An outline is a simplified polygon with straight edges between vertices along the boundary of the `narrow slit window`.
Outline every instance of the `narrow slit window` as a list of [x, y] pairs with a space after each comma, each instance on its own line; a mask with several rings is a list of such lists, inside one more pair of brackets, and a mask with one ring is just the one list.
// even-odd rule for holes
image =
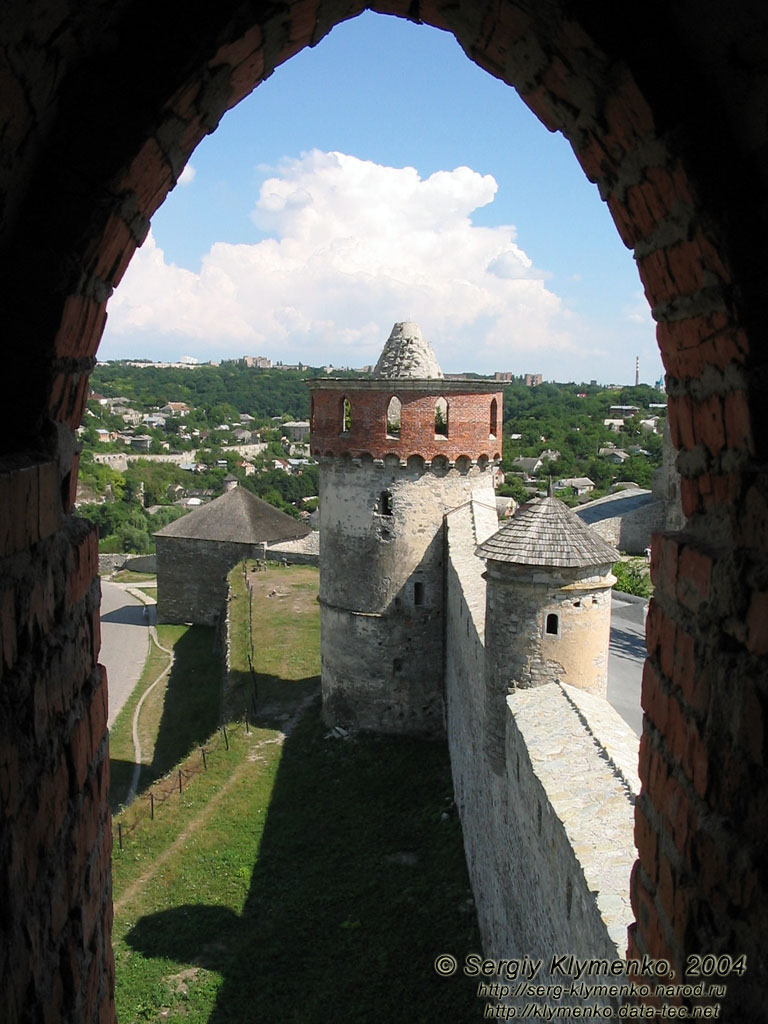
[[495, 438], [497, 434], [498, 416], [498, 407], [497, 400], [494, 398], [491, 403], [490, 410], [490, 416], [489, 433], [490, 437]]
[[442, 397], [437, 400], [435, 408], [435, 437], [448, 437], [448, 405], [446, 399]]
[[559, 635], [559, 619], [558, 615], [554, 613], [547, 614], [545, 629], [547, 635]]
[[380, 515], [389, 516], [393, 516], [393, 502], [392, 491], [386, 490], [381, 492], [379, 496], [378, 511]]
[[421, 607], [424, 603], [424, 583], [418, 581], [414, 583], [414, 604]]
[[387, 409], [386, 420], [386, 432], [388, 436], [399, 438], [401, 435], [401, 403], [398, 398], [393, 396], [390, 401]]
[[342, 402], [341, 417], [341, 432], [345, 433], [349, 431], [351, 427], [351, 404], [348, 398], [345, 397]]

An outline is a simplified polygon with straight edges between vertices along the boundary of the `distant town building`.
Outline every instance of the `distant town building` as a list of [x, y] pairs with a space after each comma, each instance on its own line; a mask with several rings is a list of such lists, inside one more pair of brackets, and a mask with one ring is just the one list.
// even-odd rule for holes
[[594, 490], [595, 484], [589, 477], [578, 477], [576, 478], [567, 478], [559, 481], [554, 485], [557, 490], [571, 489], [579, 496], [589, 493]]
[[281, 426], [287, 437], [294, 441], [304, 441], [309, 437], [310, 429], [310, 424], [308, 420], [305, 421], [288, 421]]
[[166, 416], [179, 417], [183, 417], [189, 414], [190, 410], [189, 406], [185, 403], [181, 402], [169, 402], [164, 406], [160, 408], [160, 413]]
[[541, 386], [543, 379], [541, 374], [530, 374], [526, 373], [524, 378], [524, 382], [526, 386], [530, 387]]
[[641, 411], [639, 407], [632, 405], [615, 405], [610, 407], [608, 413], [609, 417], [616, 418], [627, 419], [638, 414]]

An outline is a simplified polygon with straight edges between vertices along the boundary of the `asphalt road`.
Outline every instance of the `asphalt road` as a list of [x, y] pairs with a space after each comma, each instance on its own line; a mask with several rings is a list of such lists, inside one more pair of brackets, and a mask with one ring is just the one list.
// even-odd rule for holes
[[642, 730], [641, 687], [643, 663], [646, 655], [644, 626], [647, 601], [633, 602], [623, 600], [620, 595], [614, 594], [612, 600], [611, 637], [609, 655], [607, 697], [611, 704], [639, 736]]
[[[117, 715], [137, 683], [145, 662], [148, 651], [148, 621], [145, 617], [144, 605], [122, 585], [101, 580], [101, 635], [102, 641], [99, 661], [107, 668], [109, 702], [108, 727], [112, 726]], [[154, 609], [149, 612], [154, 622]]]
[[[109, 709], [108, 723], [110, 727], [138, 681], [148, 652], [148, 621], [145, 617], [143, 604], [129, 593], [126, 586], [102, 580], [101, 625], [102, 642], [100, 660], [108, 669]], [[640, 704], [642, 669], [645, 653], [645, 633], [644, 622], [647, 602], [629, 602], [614, 594], [612, 601], [612, 613], [607, 692], [608, 700], [639, 737], [642, 729], [642, 710]], [[150, 621], [154, 623], [154, 607], [149, 608]]]

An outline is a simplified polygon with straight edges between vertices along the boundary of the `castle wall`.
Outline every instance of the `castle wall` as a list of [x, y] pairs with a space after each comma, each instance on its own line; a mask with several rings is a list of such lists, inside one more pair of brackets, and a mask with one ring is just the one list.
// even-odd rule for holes
[[633, 793], [637, 793], [637, 738], [607, 703], [573, 687], [551, 682], [496, 699], [502, 707], [502, 769], [496, 771], [487, 753], [489, 718], [484, 635], [486, 624], [484, 565], [473, 553], [476, 542], [484, 539], [477, 519], [467, 507], [447, 518], [446, 684], [447, 724], [456, 802], [462, 822], [468, 868], [476, 903], [485, 956], [502, 958], [543, 957], [547, 965], [553, 955], [570, 952], [580, 957], [623, 957], [626, 946], [626, 929], [632, 919], [626, 881], [636, 854], [633, 843]]
[[157, 616], [159, 622], [172, 623], [192, 622], [196, 624], [213, 625], [224, 610], [227, 590], [226, 575], [231, 568], [243, 559], [262, 557], [263, 545], [252, 545], [174, 537], [156, 535], [157, 587]]
[[[643, 504], [628, 511], [621, 511], [621, 495], [617, 495], [613, 500], [599, 499], [605, 509], [604, 518], [587, 519], [591, 529], [619, 551], [637, 555], [641, 554], [650, 546], [653, 533], [664, 528], [667, 505], [662, 501], [649, 500]], [[611, 507], [615, 504], [616, 514], [610, 515]], [[589, 504], [584, 511], [595, 508]]]
[[397, 459], [369, 460], [334, 459], [321, 461], [319, 502], [322, 542], [320, 557], [320, 588], [324, 713], [330, 723], [380, 730], [436, 733], [443, 730], [443, 650], [444, 550], [442, 527], [444, 512], [467, 502], [474, 491], [494, 508], [490, 469], [466, 464], [460, 469], [425, 465], [422, 459], [412, 459], [404, 466]]

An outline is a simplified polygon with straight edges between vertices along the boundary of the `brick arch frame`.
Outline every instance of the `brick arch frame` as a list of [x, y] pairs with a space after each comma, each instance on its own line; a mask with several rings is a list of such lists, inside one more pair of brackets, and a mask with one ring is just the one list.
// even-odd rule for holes
[[[640, 768], [645, 788], [637, 806], [638, 861], [631, 881], [636, 924], [629, 951], [679, 959], [690, 951], [746, 953], [751, 967], [744, 980], [731, 979], [724, 1020], [760, 1019], [766, 978], [760, 939], [768, 885], [758, 857], [768, 829], [764, 726], [768, 645], [768, 487], [766, 480], [765, 384], [763, 214], [749, 199], [765, 192], [765, 117], [750, 116], [759, 44], [766, 41], [757, 3], [741, 0], [738, 18], [702, 8], [693, 25], [683, 4], [646, 3], [633, 8], [642, 31], [627, 31], [610, 4], [506, 2], [391, 2], [375, 8], [452, 31], [472, 60], [516, 88], [545, 125], [566, 134], [582, 167], [608, 204], [621, 237], [633, 250], [655, 318], [669, 385], [669, 418], [681, 472], [686, 531], [656, 539], [652, 567], [657, 592], [649, 613]], [[23, 1020], [32, 1005], [51, 1020], [113, 1019], [105, 681], [98, 667], [98, 590], [94, 534], [69, 515], [78, 469], [72, 430], [80, 423], [109, 295], [195, 145], [233, 105], [282, 62], [364, 8], [357, 3], [304, 1], [276, 6], [192, 3], [185, 8], [186, 29], [141, 0], [122, 0], [78, 12], [65, 4], [29, 5], [24, 34], [0, 20], [16, 54], [3, 70], [0, 246], [6, 274], [4, 396], [26, 396], [0, 437], [0, 599], [5, 693], [0, 709], [0, 794], [6, 827], [0, 837], [0, 873], [10, 954], [0, 970], [0, 1017]]]

